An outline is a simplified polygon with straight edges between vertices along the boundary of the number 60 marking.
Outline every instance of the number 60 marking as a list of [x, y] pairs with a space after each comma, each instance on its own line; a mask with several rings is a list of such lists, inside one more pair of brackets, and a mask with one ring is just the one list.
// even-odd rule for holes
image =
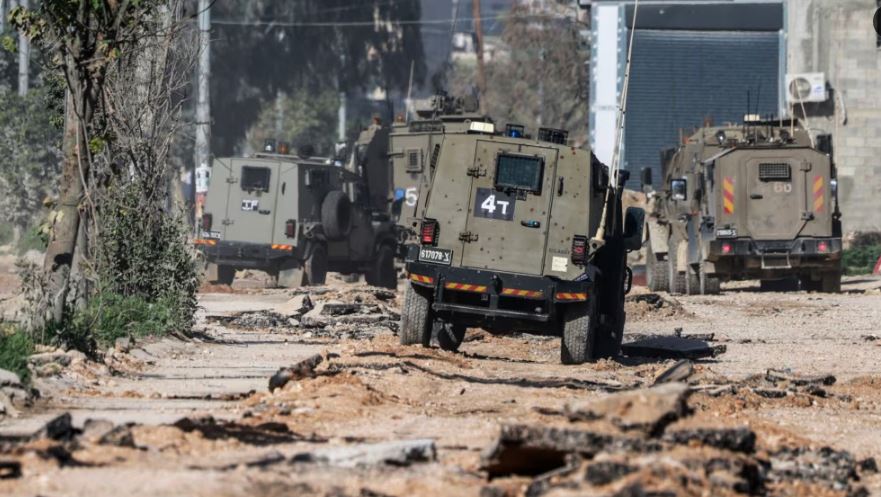
[[774, 193], [787, 193], [787, 194], [792, 192], [792, 187], [791, 183], [782, 183], [778, 182], [774, 184], [774, 188], [773, 186]]

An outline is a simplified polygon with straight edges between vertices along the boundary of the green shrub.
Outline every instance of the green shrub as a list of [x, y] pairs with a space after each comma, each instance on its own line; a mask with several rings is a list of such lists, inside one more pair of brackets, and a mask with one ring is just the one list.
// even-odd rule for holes
[[865, 245], [858, 246], [845, 250], [843, 254], [843, 263], [845, 274], [852, 275], [871, 273], [879, 257], [881, 257], [881, 245]]
[[33, 342], [28, 334], [9, 324], [0, 322], [0, 368], [14, 372], [19, 375], [23, 382], [28, 380], [29, 376], [29, 372], [27, 368], [27, 357], [34, 353], [34, 346]]

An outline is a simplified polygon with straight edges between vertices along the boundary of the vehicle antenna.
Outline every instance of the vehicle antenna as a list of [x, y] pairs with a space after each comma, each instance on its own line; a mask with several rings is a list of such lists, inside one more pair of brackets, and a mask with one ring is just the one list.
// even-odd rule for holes
[[612, 159], [609, 169], [610, 181], [606, 191], [601, 220], [594, 238], [590, 241], [591, 255], [595, 254], [597, 249], [604, 245], [606, 223], [613, 190], [618, 190], [618, 174], [620, 167], [621, 148], [623, 147], [623, 130], [625, 119], [630, 78], [637, 17], [639, 5], [639, 0], [635, 0], [634, 5], [633, 15], [623, 83], [616, 123], [616, 136]]

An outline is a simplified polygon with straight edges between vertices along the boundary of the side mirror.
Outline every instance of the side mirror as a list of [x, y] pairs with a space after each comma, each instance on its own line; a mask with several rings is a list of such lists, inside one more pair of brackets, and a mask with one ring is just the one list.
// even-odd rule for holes
[[653, 185], [653, 170], [649, 167], [644, 167], [641, 171], [641, 185], [644, 189]]
[[671, 196], [674, 201], [684, 201], [688, 199], [687, 190], [687, 180], [683, 179], [672, 179], [670, 182], [670, 186]]
[[636, 207], [628, 207], [625, 214], [623, 241], [624, 247], [628, 252], [641, 249], [643, 240], [645, 221], [645, 213], [644, 209]]

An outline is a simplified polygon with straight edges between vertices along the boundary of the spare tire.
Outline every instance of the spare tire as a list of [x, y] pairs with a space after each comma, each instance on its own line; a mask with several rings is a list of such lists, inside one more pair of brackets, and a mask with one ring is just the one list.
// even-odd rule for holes
[[321, 219], [325, 235], [330, 240], [339, 240], [348, 236], [351, 230], [352, 218], [351, 203], [348, 197], [343, 191], [336, 190], [328, 192], [322, 203], [321, 210]]

